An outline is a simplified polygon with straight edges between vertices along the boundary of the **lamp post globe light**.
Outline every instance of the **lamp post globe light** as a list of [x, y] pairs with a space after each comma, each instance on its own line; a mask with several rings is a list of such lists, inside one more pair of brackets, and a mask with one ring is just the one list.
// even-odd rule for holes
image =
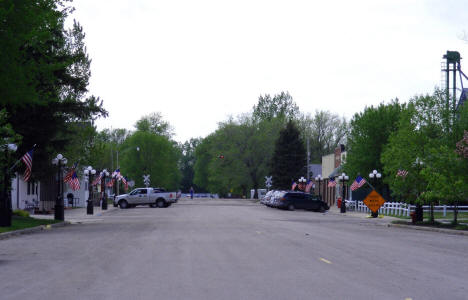
[[109, 175], [109, 172], [105, 168], [101, 173], [101, 181], [102, 203], [102, 207], [101, 205], [102, 210], [107, 210], [108, 207], [107, 202], [107, 195], [105, 191], [106, 187], [105, 180]]
[[84, 170], [84, 174], [87, 175], [88, 175], [88, 191], [89, 193], [87, 203], [87, 214], [93, 214], [93, 209], [92, 190], [92, 176], [97, 173], [96, 172], [91, 166], [89, 166]]
[[343, 173], [337, 178], [341, 181], [342, 185], [342, 201], [340, 209], [341, 214], [342, 213], [346, 213], [346, 203], [345, 199], [346, 195], [346, 182], [350, 181], [349, 180], [349, 176], [344, 173]]
[[5, 158], [3, 174], [4, 174], [3, 179], [3, 186], [2, 193], [0, 196], [0, 227], [11, 227], [11, 221], [12, 213], [10, 191], [11, 181], [9, 165], [10, 151], [14, 152], [18, 149], [16, 144], [12, 144], [4, 143], [3, 146], [4, 156]]
[[[381, 172], [380, 174], [377, 170], [373, 170], [369, 175], [370, 180], [372, 180], [373, 184], [376, 185], [377, 181], [382, 177]], [[373, 218], [377, 218], [378, 216], [378, 210], [376, 213], [372, 212], [371, 215]]]
[[58, 168], [57, 179], [57, 196], [55, 206], [54, 216], [55, 220], [59, 220], [63, 221], [64, 219], [64, 212], [63, 189], [62, 170], [62, 166], [66, 165], [67, 164], [67, 160], [62, 154], [58, 154], [55, 158], [52, 159], [52, 164], [57, 166]]
[[321, 198], [321, 182], [323, 178], [322, 177], [320, 173], [319, 176], [318, 174], [315, 178], [315, 180], [318, 184], [318, 193], [320, 200]]

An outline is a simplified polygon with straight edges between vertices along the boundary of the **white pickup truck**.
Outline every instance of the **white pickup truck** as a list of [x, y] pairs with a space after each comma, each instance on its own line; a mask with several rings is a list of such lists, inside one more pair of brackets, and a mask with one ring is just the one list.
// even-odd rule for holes
[[162, 188], [137, 188], [127, 194], [123, 194], [115, 197], [114, 200], [114, 207], [120, 206], [121, 210], [122, 209], [138, 206], [136, 205], [148, 205], [151, 207], [169, 207], [172, 203], [176, 203], [181, 196], [181, 192], [168, 192]]

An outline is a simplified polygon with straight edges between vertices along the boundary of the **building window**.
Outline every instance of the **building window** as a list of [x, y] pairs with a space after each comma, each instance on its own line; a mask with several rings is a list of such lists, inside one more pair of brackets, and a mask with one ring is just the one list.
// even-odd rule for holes
[[37, 195], [38, 193], [38, 184], [36, 184], [34, 180], [32, 180], [27, 183], [27, 195]]

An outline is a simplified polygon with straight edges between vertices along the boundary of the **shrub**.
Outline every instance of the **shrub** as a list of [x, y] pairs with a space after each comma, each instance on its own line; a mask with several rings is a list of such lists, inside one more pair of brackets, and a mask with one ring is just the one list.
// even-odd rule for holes
[[17, 209], [19, 210], [14, 210], [13, 213], [13, 215], [24, 217], [29, 217], [29, 212], [27, 211], [21, 210]]

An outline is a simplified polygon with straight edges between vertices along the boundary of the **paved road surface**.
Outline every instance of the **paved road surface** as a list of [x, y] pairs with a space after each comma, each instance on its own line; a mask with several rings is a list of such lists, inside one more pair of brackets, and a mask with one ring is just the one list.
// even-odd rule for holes
[[87, 219], [81, 224], [75, 224], [38, 233], [0, 240], [0, 299], [408, 299], [468, 299], [468, 237], [448, 234], [385, 227], [386, 219], [364, 219], [331, 212], [326, 214], [303, 211], [284, 211], [265, 207], [247, 200], [199, 200], [184, 200], [166, 209], [143, 207], [125, 210], [116, 209], [93, 219]]

